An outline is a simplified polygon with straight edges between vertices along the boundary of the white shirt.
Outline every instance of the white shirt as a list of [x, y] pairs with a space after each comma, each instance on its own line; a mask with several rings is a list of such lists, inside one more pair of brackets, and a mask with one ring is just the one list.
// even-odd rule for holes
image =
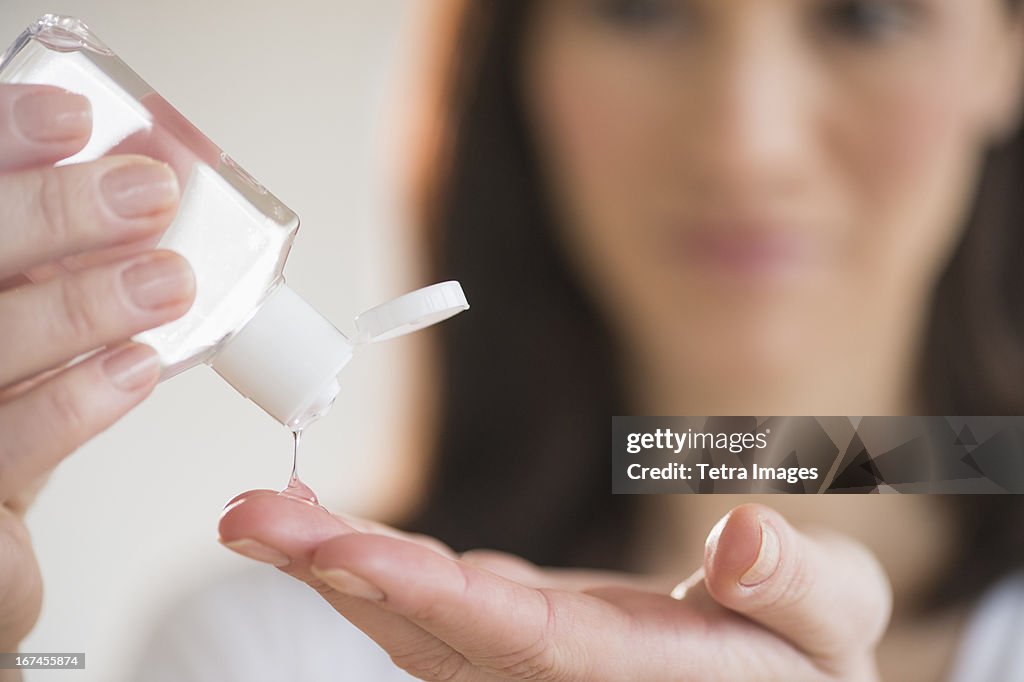
[[386, 652], [341, 616], [311, 588], [271, 567], [260, 565], [212, 584], [185, 598], [158, 624], [140, 658], [131, 682], [404, 682], [416, 679], [394, 666]]
[[[140, 659], [139, 668], [131, 680], [141, 682], [403, 682], [415, 679], [394, 666], [386, 653], [369, 638], [343, 618], [312, 589], [270, 567], [258, 566], [209, 586], [181, 601], [156, 628]], [[1024, 681], [1024, 574], [1018, 574], [1001, 581], [982, 596], [967, 623], [949, 682], [999, 682]]]
[[951, 677], [949, 682], [1007, 682], [1024, 680], [1024, 574], [1016, 574], [1001, 581], [982, 596], [966, 627]]

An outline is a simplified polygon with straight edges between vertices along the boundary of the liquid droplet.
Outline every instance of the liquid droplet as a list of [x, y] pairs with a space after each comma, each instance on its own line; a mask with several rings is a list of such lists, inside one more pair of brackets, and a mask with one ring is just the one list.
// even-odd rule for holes
[[298, 455], [300, 444], [302, 430], [293, 431], [294, 440], [293, 463], [289, 480], [285, 489], [281, 490], [278, 494], [315, 506], [323, 507], [319, 504], [318, 499], [314, 491], [299, 479], [297, 468]]

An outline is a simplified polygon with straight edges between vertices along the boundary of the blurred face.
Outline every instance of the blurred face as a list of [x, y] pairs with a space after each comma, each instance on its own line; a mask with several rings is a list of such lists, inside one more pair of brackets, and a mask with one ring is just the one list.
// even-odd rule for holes
[[524, 84], [528, 110], [560, 215], [560, 236], [579, 275], [634, 353], [654, 359], [664, 371], [699, 380], [782, 377], [796, 370], [855, 364], [859, 353], [914, 346], [934, 283], [958, 241], [985, 146], [1016, 124], [1018, 46], [1015, 21], [1003, 0], [540, 0], [526, 44]]

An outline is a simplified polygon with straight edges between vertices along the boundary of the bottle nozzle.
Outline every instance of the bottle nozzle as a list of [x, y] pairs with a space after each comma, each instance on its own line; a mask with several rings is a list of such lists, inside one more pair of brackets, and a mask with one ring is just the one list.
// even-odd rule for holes
[[352, 342], [308, 303], [285, 285], [278, 286], [266, 299], [254, 317], [238, 332], [227, 340], [211, 362], [214, 369], [243, 395], [252, 400], [283, 424], [294, 430], [301, 429], [328, 411], [341, 389], [336, 377], [358, 346], [397, 337], [439, 322], [467, 309], [469, 305], [460, 284], [454, 280], [425, 287], [370, 309], [356, 318], [357, 338]]
[[214, 369], [243, 395], [255, 402], [277, 420], [290, 427], [305, 425], [328, 410], [340, 389], [336, 377], [352, 356], [353, 346], [345, 336], [307, 302], [283, 283], [269, 295], [253, 318], [238, 332], [226, 341], [211, 363]]

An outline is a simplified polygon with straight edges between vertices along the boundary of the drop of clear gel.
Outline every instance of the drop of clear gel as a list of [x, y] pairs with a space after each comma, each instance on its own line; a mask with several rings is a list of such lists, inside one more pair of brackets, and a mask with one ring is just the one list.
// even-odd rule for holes
[[300, 480], [298, 476], [297, 463], [302, 431], [301, 429], [293, 432], [294, 439], [293, 464], [288, 484], [285, 489], [280, 491], [278, 494], [307, 503], [311, 505], [323, 508], [319, 503], [316, 495], [313, 490]]

